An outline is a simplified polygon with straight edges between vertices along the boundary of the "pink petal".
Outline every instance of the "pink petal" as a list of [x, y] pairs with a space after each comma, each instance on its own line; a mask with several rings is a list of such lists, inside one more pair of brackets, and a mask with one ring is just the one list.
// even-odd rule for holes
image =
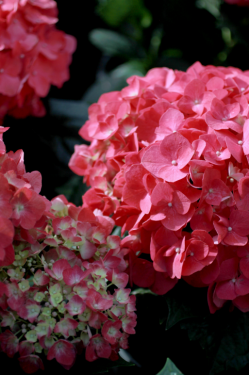
[[80, 244], [79, 251], [83, 260], [89, 259], [90, 258], [96, 253], [97, 249], [95, 245], [91, 242], [87, 240], [85, 240], [85, 243], [81, 245]]
[[150, 287], [153, 283], [155, 279], [155, 272], [152, 263], [144, 259], [138, 258], [137, 258], [132, 267], [132, 280], [137, 286], [145, 288]]
[[74, 316], [75, 315], [79, 315], [83, 313], [86, 307], [85, 303], [81, 297], [77, 295], [74, 295], [70, 300], [65, 306], [65, 307], [68, 311], [70, 315]]
[[194, 153], [194, 151], [190, 144], [188, 140], [180, 134], [178, 133], [174, 133], [170, 135], [165, 137], [160, 146], [160, 150], [162, 155], [168, 160], [168, 164], [172, 166], [172, 162], [174, 159], [177, 163], [177, 168], [181, 169], [186, 166], [192, 157]]
[[71, 267], [67, 260], [63, 259], [59, 259], [61, 260], [56, 261], [53, 265], [52, 269], [54, 273], [57, 280], [62, 280], [63, 278], [63, 271], [67, 269], [71, 269]]
[[161, 117], [159, 121], [159, 128], [155, 130], [155, 133], [162, 135], [168, 135], [179, 129], [184, 119], [184, 116], [180, 111], [173, 108], [169, 108]]
[[44, 366], [42, 361], [40, 357], [36, 355], [25, 355], [27, 356], [22, 356], [18, 358], [18, 360], [23, 371], [26, 373], [30, 374], [35, 372], [39, 370], [39, 369], [44, 370]]
[[245, 278], [242, 274], [239, 278], [236, 279], [235, 286], [235, 291], [237, 295], [245, 295], [249, 293], [249, 279]]
[[73, 364], [76, 356], [76, 353], [73, 345], [67, 341], [65, 340], [58, 340], [49, 350], [47, 356], [47, 360], [51, 360], [56, 357], [57, 362], [63, 365], [65, 365], [69, 366]]
[[227, 281], [219, 282], [216, 287], [216, 293], [218, 298], [228, 300], [232, 300], [236, 298], [237, 296], [237, 295], [235, 291], [235, 285], [233, 281], [231, 280], [229, 281]]
[[76, 265], [72, 268], [63, 269], [62, 274], [63, 272], [63, 279], [65, 283], [66, 284], [71, 286], [72, 285], [78, 284], [85, 276], [85, 274], [79, 266]]
[[15, 96], [18, 92], [20, 85], [20, 79], [17, 77], [12, 77], [3, 73], [1, 74], [0, 75], [0, 93], [4, 95], [11, 96]]

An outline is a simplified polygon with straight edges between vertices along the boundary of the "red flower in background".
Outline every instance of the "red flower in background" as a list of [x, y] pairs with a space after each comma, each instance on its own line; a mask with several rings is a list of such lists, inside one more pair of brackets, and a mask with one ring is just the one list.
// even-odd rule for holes
[[69, 79], [69, 67], [72, 58], [72, 54], [76, 48], [76, 41], [74, 37], [56, 29], [55, 25], [58, 20], [57, 16], [58, 12], [56, 2], [52, 0], [17, 0], [15, 1], [3, 0], [0, 5], [1, 20], [0, 33], [0, 122], [7, 113], [18, 118], [22, 118], [29, 115], [38, 116], [43, 116], [45, 113], [45, 109], [39, 97], [46, 97], [52, 84], [61, 88], [63, 83]]

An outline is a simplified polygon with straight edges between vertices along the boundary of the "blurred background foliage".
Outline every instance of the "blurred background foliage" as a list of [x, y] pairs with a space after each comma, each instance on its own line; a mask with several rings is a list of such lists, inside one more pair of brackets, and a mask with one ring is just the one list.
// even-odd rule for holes
[[[82, 195], [87, 188], [82, 182], [82, 178], [73, 174], [67, 166], [75, 145], [84, 143], [77, 133], [88, 117], [88, 106], [97, 100], [102, 93], [122, 89], [126, 84], [126, 79], [133, 74], [144, 76], [149, 68], [165, 66], [171, 68], [185, 71], [193, 62], [200, 61], [203, 65], [232, 66], [245, 70], [249, 69], [249, 8], [228, 5], [221, 0], [95, 0], [86, 2], [58, 0], [59, 16], [58, 28], [77, 38], [78, 45], [70, 67], [71, 77], [61, 90], [53, 87], [44, 101], [48, 114], [43, 118], [29, 118], [21, 120], [6, 117], [3, 125], [11, 127], [4, 137], [8, 151], [24, 150], [27, 171], [38, 170], [42, 173], [43, 181], [42, 194], [50, 199], [59, 194], [65, 194], [68, 200], [78, 205], [82, 204]], [[197, 335], [190, 344], [187, 333], [188, 325], [183, 326], [184, 334], [178, 324], [176, 330], [163, 331], [158, 319], [158, 311], [167, 316], [167, 305], [164, 298], [160, 298], [153, 295], [141, 295], [137, 302], [138, 317], [137, 334], [130, 337], [130, 353], [142, 367], [129, 368], [129, 374], [145, 374], [145, 369], [149, 375], [157, 374], [164, 367], [167, 356], [173, 359], [184, 375], [207, 374], [211, 367], [200, 346], [194, 341], [201, 338]], [[217, 315], [221, 332], [216, 337], [216, 331], [207, 336], [211, 343], [205, 343], [205, 347], [214, 343], [219, 344], [223, 333], [222, 327], [223, 316]], [[193, 297], [199, 303], [202, 297], [202, 305], [206, 308], [206, 293]], [[127, 374], [127, 369], [114, 369], [113, 374]], [[192, 322], [205, 327], [205, 321]], [[159, 373], [169, 375], [166, 369]], [[233, 366], [230, 374], [234, 374], [234, 368], [239, 369]], [[182, 292], [178, 292], [181, 301]], [[174, 347], [175, 339], [179, 338]], [[212, 327], [216, 324], [213, 320]]]

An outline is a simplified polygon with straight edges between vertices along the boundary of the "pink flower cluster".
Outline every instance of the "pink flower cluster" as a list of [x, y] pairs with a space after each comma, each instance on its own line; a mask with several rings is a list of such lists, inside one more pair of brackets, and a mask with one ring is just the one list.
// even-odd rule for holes
[[0, 268], [11, 265], [15, 259], [15, 253], [13, 245], [13, 241], [19, 237], [31, 243], [39, 243], [40, 235], [35, 229], [43, 226], [51, 204], [47, 199], [39, 194], [41, 187], [41, 175], [37, 170], [30, 173], [26, 173], [24, 162], [24, 154], [22, 150], [6, 153], [5, 145], [2, 139], [2, 134], [9, 128], [0, 127]]
[[156, 68], [149, 71], [145, 77], [132, 76], [127, 81], [129, 85], [122, 90], [102, 95], [97, 103], [89, 107], [89, 119], [80, 131], [81, 136], [91, 142], [90, 146], [82, 145], [76, 146], [69, 165], [74, 172], [83, 176], [86, 182], [92, 186], [85, 196], [85, 205], [94, 209], [112, 208], [116, 225], [122, 227], [122, 236], [127, 230], [128, 236], [122, 239], [122, 246], [129, 247], [129, 269], [131, 280], [140, 287], [150, 288], [155, 293], [164, 294], [181, 279], [196, 287], [208, 287], [208, 303], [212, 313], [223, 306], [226, 301], [230, 301], [242, 311], [249, 311], [249, 274], [248, 270], [249, 248], [248, 242], [249, 224], [249, 71], [244, 72], [236, 68], [202, 66], [198, 61], [185, 72], [163, 68]]
[[38, 116], [43, 116], [45, 113], [45, 109], [39, 97], [46, 97], [52, 84], [60, 88], [65, 81], [69, 79], [69, 72], [68, 67], [71, 62], [71, 56], [76, 47], [76, 41], [74, 37], [56, 29], [54, 25], [58, 21], [57, 16], [58, 11], [56, 2], [53, 0], [0, 0], [0, 18], [1, 22], [0, 29], [0, 119], [2, 120], [7, 113], [15, 117], [22, 118], [29, 115]]
[[249, 6], [249, 0], [223, 0], [227, 3], [232, 5], [234, 4], [240, 6]]
[[0, 349], [12, 358], [18, 351], [20, 365], [25, 372], [32, 373], [45, 367], [38, 353], [44, 352], [49, 360], [56, 359], [64, 368], [69, 369], [74, 364], [77, 354], [81, 354], [84, 348], [86, 361], [93, 361], [99, 358], [107, 358], [117, 361], [119, 348], [128, 349], [128, 336], [135, 333], [136, 320], [135, 295], [130, 295], [131, 289], [126, 288], [129, 277], [126, 271], [128, 266], [124, 257], [130, 250], [122, 245], [119, 237], [111, 234], [115, 222], [100, 210], [94, 211], [87, 207], [78, 207], [68, 202], [64, 196], [58, 196], [50, 202], [39, 194], [41, 187], [41, 176], [39, 172], [25, 173], [22, 150], [6, 153], [2, 135], [6, 128], [0, 127], [1, 134], [0, 145], [0, 283], [0, 324], [4, 331], [0, 336]]

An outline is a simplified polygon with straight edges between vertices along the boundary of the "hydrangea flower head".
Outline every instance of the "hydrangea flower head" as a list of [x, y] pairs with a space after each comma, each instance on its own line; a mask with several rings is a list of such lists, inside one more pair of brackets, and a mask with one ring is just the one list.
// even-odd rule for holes
[[141, 287], [149, 288], [157, 294], [165, 294], [181, 279], [196, 287], [208, 287], [208, 301], [211, 313], [221, 308], [228, 300], [243, 311], [249, 311], [248, 273], [246, 269], [249, 228], [249, 115], [248, 111], [249, 95], [249, 71], [242, 72], [239, 68], [204, 66], [198, 61], [185, 72], [163, 68], [153, 68], [143, 77], [134, 76], [127, 79], [128, 86], [120, 91], [103, 94], [97, 102], [89, 107], [89, 119], [79, 132], [82, 137], [91, 142], [90, 146], [76, 146], [69, 165], [74, 172], [84, 177], [84, 181], [91, 186], [84, 204], [93, 210], [108, 203], [116, 224], [121, 227], [121, 234], [129, 233], [121, 241], [128, 251], [130, 281]]
[[76, 46], [76, 41], [74, 37], [56, 29], [55, 25], [58, 20], [58, 13], [56, 1], [50, 0], [17, 0], [13, 1], [7, 0], [2, 0], [0, 3], [1, 24], [0, 29], [0, 115], [1, 121], [7, 113], [15, 117], [23, 118], [29, 115], [38, 116], [44, 116], [45, 110], [40, 98], [47, 96], [52, 84], [60, 88], [69, 78], [69, 72], [68, 67], [71, 62], [72, 54], [75, 50]]
[[6, 153], [2, 137], [5, 128], [0, 127], [1, 135], [0, 143], [2, 152], [0, 158], [0, 237], [1, 241], [0, 252], [0, 323], [2, 330], [0, 337], [0, 349], [12, 358], [19, 351], [19, 362], [22, 369], [29, 374], [44, 368], [39, 353], [46, 353], [48, 361], [54, 359], [66, 369], [70, 369], [75, 362], [76, 354], [81, 353], [84, 348], [86, 361], [93, 361], [99, 358], [109, 358], [117, 361], [119, 348], [128, 349], [128, 336], [135, 333], [136, 320], [135, 295], [130, 295], [131, 289], [126, 288], [129, 278], [127, 271], [127, 261], [123, 258], [130, 250], [122, 245], [119, 237], [111, 234], [114, 226], [114, 220], [105, 215], [106, 206], [93, 210], [85, 204], [80, 208], [71, 203], [62, 195], [54, 198], [51, 202], [39, 194], [41, 187], [41, 175], [37, 172], [26, 173], [24, 164], [22, 151]]

